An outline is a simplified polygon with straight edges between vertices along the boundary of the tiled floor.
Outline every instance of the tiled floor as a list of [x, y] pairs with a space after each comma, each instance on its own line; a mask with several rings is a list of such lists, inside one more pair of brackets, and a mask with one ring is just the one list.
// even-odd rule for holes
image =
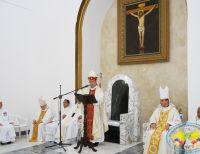
[[16, 141], [16, 142], [11, 144], [5, 145], [0, 145], [0, 153], [4, 153], [9, 151], [18, 150], [18, 149], [30, 147], [36, 145], [40, 143], [34, 143], [28, 142], [28, 141], [27, 137], [24, 136], [19, 139], [17, 136]]
[[[37, 154], [35, 153], [44, 154], [60, 154], [64, 153], [71, 154], [78, 154], [78, 150], [75, 150], [73, 147], [77, 144], [75, 143], [70, 146], [65, 146], [66, 152], [64, 152], [64, 150], [58, 146], [51, 148], [44, 148], [48, 145], [54, 144], [52, 143], [44, 143], [46, 144], [32, 143], [28, 142], [27, 138], [24, 137], [20, 139], [17, 138], [15, 143], [7, 145], [0, 145], [0, 153], [13, 154]], [[85, 154], [117, 154], [142, 154], [141, 149], [142, 151], [142, 143], [135, 143], [128, 145], [121, 145], [113, 143], [105, 142], [100, 144], [99, 145], [96, 149], [98, 150], [97, 152], [93, 152], [92, 150], [87, 147], [83, 147], [82, 152], [80, 153]]]

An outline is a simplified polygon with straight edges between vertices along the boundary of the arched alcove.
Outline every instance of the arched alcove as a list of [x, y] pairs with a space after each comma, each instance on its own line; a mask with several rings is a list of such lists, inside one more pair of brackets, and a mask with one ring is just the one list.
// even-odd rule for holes
[[129, 87], [127, 83], [123, 80], [118, 80], [114, 82], [112, 86], [112, 90], [111, 105], [111, 115], [110, 119], [113, 120], [118, 120], [119, 122], [120, 118], [120, 114], [127, 113], [128, 113], [128, 109], [129, 95]]
[[[138, 141], [140, 132], [139, 127], [139, 102], [138, 91], [136, 87], [136, 83], [129, 77], [127, 75], [121, 74], [117, 74], [109, 80], [107, 88], [105, 92], [105, 102], [107, 105], [107, 109], [109, 117], [112, 121], [111, 124], [113, 121], [117, 121], [116, 115], [112, 120], [112, 112], [114, 112], [117, 116], [117, 112], [120, 117], [119, 122], [124, 124], [124, 129], [122, 126], [120, 129], [120, 142], [121, 144], [125, 144], [129, 142], [131, 142], [126, 139], [128, 138], [132, 141]], [[113, 104], [118, 102], [123, 103], [121, 104], [126, 103], [126, 100], [120, 99], [118, 101], [118, 98], [127, 98], [126, 93], [127, 91], [128, 93], [128, 102], [127, 107], [129, 108], [119, 109], [118, 107], [117, 111], [115, 109], [115, 107], [112, 107]], [[120, 95], [120, 96], [113, 95], [113, 92]], [[121, 83], [120, 85], [116, 85], [117, 83]], [[126, 88], [122, 90], [121, 88]], [[117, 93], [120, 91], [122, 93]], [[126, 134], [125, 136], [122, 134]], [[126, 106], [127, 105], [123, 106], [126, 107]], [[115, 98], [118, 97], [117, 99]], [[115, 111], [111, 111], [114, 110], [115, 110]]]

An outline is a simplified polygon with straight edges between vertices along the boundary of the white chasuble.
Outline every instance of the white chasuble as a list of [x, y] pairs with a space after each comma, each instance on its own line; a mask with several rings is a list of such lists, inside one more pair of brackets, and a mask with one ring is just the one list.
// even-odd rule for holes
[[89, 94], [90, 90], [95, 90], [95, 94], [94, 95], [97, 101], [97, 103], [94, 103], [94, 108], [93, 125], [93, 131], [92, 129], [93, 140], [90, 141], [95, 142], [103, 142], [104, 140], [104, 134], [108, 129], [108, 119], [106, 111], [106, 106], [104, 100], [104, 95], [102, 89], [99, 87], [97, 86], [93, 88], [89, 87], [83, 89], [78, 91], [79, 94]]
[[170, 103], [171, 104], [167, 107], [165, 107], [165, 108], [160, 105], [156, 108], [152, 115], [150, 119], [150, 124], [152, 123], [156, 123], [156, 128], [148, 131], [146, 141], [145, 139], [144, 152], [143, 154], [170, 154], [172, 153], [172, 149], [169, 148], [166, 141], [167, 130], [165, 129], [167, 124], [168, 124], [172, 126], [182, 123], [178, 112], [174, 105]]

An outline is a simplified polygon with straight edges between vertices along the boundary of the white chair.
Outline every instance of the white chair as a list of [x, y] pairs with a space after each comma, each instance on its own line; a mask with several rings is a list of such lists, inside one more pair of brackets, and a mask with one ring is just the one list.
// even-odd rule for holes
[[24, 131], [26, 132], [26, 136], [28, 137], [28, 129], [29, 131], [28, 127], [28, 123], [27, 125], [28, 120], [19, 115], [10, 115], [10, 119], [14, 121], [14, 124], [15, 132], [18, 132], [19, 134], [20, 139], [21, 137], [21, 132]]
[[108, 84], [108, 87], [105, 93], [105, 103], [106, 103], [109, 120], [108, 122], [109, 126], [109, 130], [106, 134], [105, 139], [106, 141], [118, 143], [123, 144], [128, 144], [139, 140], [140, 136], [138, 135], [140, 134], [139, 129], [139, 108], [138, 92], [136, 88], [135, 87], [135, 83], [127, 76], [122, 74], [118, 74], [111, 79]]
[[144, 144], [145, 142], [149, 128], [151, 128], [148, 126], [150, 126], [149, 122], [145, 122], [147, 123], [143, 123], [143, 140]]

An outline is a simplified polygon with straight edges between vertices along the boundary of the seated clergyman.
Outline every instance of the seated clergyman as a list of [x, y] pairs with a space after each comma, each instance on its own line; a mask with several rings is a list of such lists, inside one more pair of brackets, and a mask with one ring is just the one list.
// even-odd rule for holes
[[174, 105], [171, 103], [170, 102], [169, 95], [169, 91], [168, 87], [165, 87], [164, 89], [160, 87], [160, 102], [159, 106], [155, 109], [151, 117], [150, 118], [150, 129], [147, 134], [147, 139], [145, 140], [144, 153], [145, 154], [170, 154], [171, 152], [166, 142], [166, 135], [169, 128], [171, 126], [181, 123], [181, 120], [178, 112]]
[[[46, 141], [55, 141], [55, 139], [56, 133], [58, 128], [59, 130], [59, 115], [57, 116], [50, 122], [46, 125]], [[63, 109], [61, 113], [61, 119], [63, 119], [67, 117], [68, 115], [69, 117], [70, 109], [71, 109], [70, 106], [70, 101], [66, 99], [63, 102]]]
[[13, 142], [15, 142], [15, 138], [16, 136], [14, 126], [13, 127], [14, 122], [10, 120], [8, 112], [3, 106], [3, 103], [0, 99], [0, 142], [3, 146], [3, 144], [7, 144]]
[[40, 107], [41, 109], [39, 114], [37, 118], [38, 118], [37, 120], [33, 120], [32, 125], [33, 123], [33, 126], [30, 134], [31, 136], [30, 135], [30, 140], [28, 141], [33, 142], [37, 142], [35, 141], [43, 142], [45, 141], [46, 127], [47, 123], [51, 122], [53, 118], [53, 114], [51, 110], [47, 105], [46, 101], [42, 98], [39, 99]]
[[[61, 127], [61, 140], [66, 143], [66, 142], [70, 142], [76, 138], [78, 133], [78, 122], [79, 120], [82, 116], [83, 111], [83, 107], [81, 102], [77, 102], [75, 105], [69, 108], [70, 107], [66, 107], [64, 111], [62, 116]], [[60, 131], [59, 126], [56, 133], [56, 142], [59, 142], [60, 136]], [[68, 100], [67, 102], [69, 102]]]

